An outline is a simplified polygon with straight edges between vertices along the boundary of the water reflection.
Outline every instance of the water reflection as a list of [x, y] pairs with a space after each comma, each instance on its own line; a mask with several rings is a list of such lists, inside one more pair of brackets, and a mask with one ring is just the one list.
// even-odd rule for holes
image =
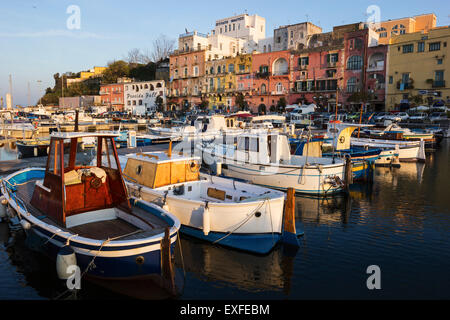
[[10, 160], [14, 160], [18, 158], [17, 149], [16, 145], [14, 141], [1, 141], [0, 144], [0, 161]]
[[[278, 246], [267, 255], [263, 256], [258, 256], [205, 243], [192, 238], [182, 237], [182, 250], [185, 268], [186, 272], [191, 273], [194, 277], [203, 281], [214, 282], [218, 285], [235, 287], [242, 290], [254, 292], [265, 291], [278, 291], [289, 294], [294, 257], [283, 254], [283, 248]], [[177, 264], [181, 268], [181, 260], [178, 259]]]
[[343, 195], [331, 197], [322, 197], [304, 196], [296, 195], [296, 214], [297, 218], [304, 222], [315, 222], [319, 224], [324, 224], [347, 223], [352, 203], [351, 197], [347, 195]]

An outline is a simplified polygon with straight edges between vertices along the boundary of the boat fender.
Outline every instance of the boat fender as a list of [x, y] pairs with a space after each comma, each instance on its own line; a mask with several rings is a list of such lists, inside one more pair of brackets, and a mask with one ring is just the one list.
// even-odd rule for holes
[[37, 157], [38, 155], [38, 148], [36, 147], [34, 147], [33, 150], [34, 157]]
[[31, 229], [31, 225], [27, 220], [23, 219], [19, 221], [21, 222], [20, 223], [22, 227], [24, 230], [28, 230]]
[[5, 197], [3, 195], [0, 199], [0, 203], [1, 201], [0, 210], [0, 219], [6, 217], [7, 213], [7, 203], [8, 203]]
[[77, 264], [75, 252], [71, 246], [65, 245], [59, 251], [57, 255], [56, 264], [57, 274], [59, 279], [63, 280], [67, 280], [73, 273], [68, 272], [68, 268], [71, 266], [76, 266]]
[[203, 212], [203, 232], [206, 237], [209, 234], [210, 230], [210, 211], [208, 206], [208, 202], [206, 202]]

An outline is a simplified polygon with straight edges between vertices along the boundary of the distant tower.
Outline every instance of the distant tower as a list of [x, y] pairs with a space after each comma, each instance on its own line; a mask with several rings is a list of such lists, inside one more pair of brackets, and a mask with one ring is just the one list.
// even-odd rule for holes
[[12, 92], [12, 76], [10, 73], [9, 78], [9, 100], [8, 98], [6, 99], [10, 101], [10, 105], [11, 109], [13, 105]]

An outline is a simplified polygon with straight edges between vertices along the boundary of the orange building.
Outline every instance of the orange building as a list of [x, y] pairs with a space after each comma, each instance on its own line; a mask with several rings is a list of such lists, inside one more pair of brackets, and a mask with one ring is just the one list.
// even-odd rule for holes
[[388, 45], [392, 36], [422, 31], [428, 32], [429, 29], [435, 28], [437, 23], [437, 19], [435, 14], [425, 14], [421, 15], [393, 20], [384, 21], [380, 23], [380, 27], [376, 30], [379, 35], [379, 44]]
[[287, 102], [291, 88], [291, 68], [293, 56], [290, 50], [287, 51], [281, 51], [257, 54], [253, 54], [252, 68], [252, 72], [254, 76], [253, 85], [253, 94], [246, 99], [252, 112], [269, 112], [272, 107], [276, 107], [283, 97]]

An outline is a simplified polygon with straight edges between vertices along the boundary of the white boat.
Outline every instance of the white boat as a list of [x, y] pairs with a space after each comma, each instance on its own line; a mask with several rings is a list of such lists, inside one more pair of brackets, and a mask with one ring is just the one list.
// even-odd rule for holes
[[330, 194], [341, 191], [344, 187], [344, 178], [346, 167], [344, 160], [329, 158], [291, 155], [290, 148], [287, 137], [277, 132], [261, 131], [255, 131], [245, 132], [237, 137], [237, 146], [231, 140], [229, 144], [197, 144], [196, 147], [203, 152], [203, 161], [210, 165], [221, 164], [223, 174], [228, 177], [243, 179], [256, 184], [282, 190], [293, 188], [299, 193], [322, 195]]
[[411, 141], [391, 140], [387, 140], [364, 138], [356, 138], [352, 137], [351, 142], [352, 146], [360, 146], [369, 148], [394, 149], [398, 154], [400, 162], [406, 162], [425, 161], [426, 157], [425, 150], [425, 141]]
[[149, 132], [153, 135], [174, 138], [179, 138], [181, 137], [186, 140], [194, 140], [198, 139], [207, 140], [212, 140], [221, 134], [236, 135], [243, 131], [241, 129], [234, 126], [234, 121], [227, 121], [223, 115], [214, 115], [212, 116], [201, 116], [197, 118], [192, 126], [185, 126], [168, 128], [154, 127], [149, 127]]
[[199, 158], [161, 152], [128, 155], [120, 160], [129, 191], [134, 197], [158, 204], [176, 216], [181, 222], [181, 231], [191, 236], [224, 246], [260, 254], [266, 254], [277, 244], [281, 237], [283, 216], [284, 193], [270, 189], [228, 179], [199, 173]]

